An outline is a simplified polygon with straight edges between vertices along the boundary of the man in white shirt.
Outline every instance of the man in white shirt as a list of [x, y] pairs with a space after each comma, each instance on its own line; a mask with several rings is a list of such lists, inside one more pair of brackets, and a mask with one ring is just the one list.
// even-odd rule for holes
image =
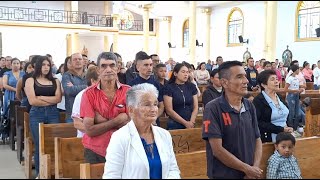
[[[84, 92], [85, 92], [87, 88], [79, 92], [75, 98], [75, 99], [72, 110], [72, 114], [71, 116], [74, 122], [74, 127], [78, 130], [77, 133], [77, 137], [83, 137], [83, 135], [85, 132], [84, 127], [83, 120], [84, 119], [80, 118], [80, 109], [82, 96]], [[87, 69], [86, 76], [87, 84], [89, 88], [92, 85], [97, 83], [98, 81], [97, 66], [94, 66]]]
[[317, 63], [317, 67], [313, 70], [314, 82], [314, 90], [319, 90], [320, 82], [320, 59]]
[[216, 64], [217, 65], [213, 66], [212, 70], [217, 69], [218, 69], [218, 68], [223, 62], [223, 58], [220, 56], [219, 55], [216, 59]]

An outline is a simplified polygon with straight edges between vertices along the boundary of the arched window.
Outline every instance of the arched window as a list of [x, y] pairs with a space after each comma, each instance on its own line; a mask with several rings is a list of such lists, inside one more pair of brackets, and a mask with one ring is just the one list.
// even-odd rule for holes
[[240, 46], [241, 44], [239, 41], [239, 40], [238, 36], [242, 35], [243, 37], [243, 27], [244, 21], [243, 14], [240, 8], [235, 7], [235, 8], [232, 9], [228, 16], [227, 29], [227, 46]]
[[183, 41], [182, 45], [183, 43], [183, 48], [188, 48], [189, 46], [189, 21], [188, 19], [184, 21], [183, 26]]
[[296, 16], [296, 40], [320, 40], [320, 38], [317, 38], [316, 29], [320, 27], [320, 1], [299, 1], [297, 5]]

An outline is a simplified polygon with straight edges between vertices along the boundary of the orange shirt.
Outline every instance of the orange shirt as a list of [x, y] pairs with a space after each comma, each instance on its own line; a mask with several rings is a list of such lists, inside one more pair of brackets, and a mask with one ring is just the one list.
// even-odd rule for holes
[[[91, 118], [95, 118], [95, 112], [97, 112], [103, 117], [108, 119], [112, 119], [121, 113], [128, 113], [126, 109], [126, 93], [130, 87], [130, 86], [122, 84], [118, 82], [117, 83], [118, 90], [117, 88], [112, 104], [110, 104], [107, 97], [104, 92], [100, 88], [100, 82], [88, 88], [83, 94], [81, 102], [80, 115], [81, 118], [87, 117]], [[113, 129], [100, 135], [93, 137], [91, 137], [86, 134], [85, 133], [82, 139], [82, 142], [85, 148], [89, 149], [98, 154], [102, 156], [106, 156], [106, 150], [111, 138], [112, 133], [118, 129]]]

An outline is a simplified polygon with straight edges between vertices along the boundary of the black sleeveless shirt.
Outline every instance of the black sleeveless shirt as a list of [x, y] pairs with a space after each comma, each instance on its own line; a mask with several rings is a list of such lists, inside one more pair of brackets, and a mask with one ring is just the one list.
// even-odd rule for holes
[[54, 84], [50, 85], [44, 85], [40, 84], [35, 78], [34, 85], [34, 89], [36, 97], [37, 96], [55, 96], [55, 92], [57, 88], [56, 81], [54, 80], [51, 82]]

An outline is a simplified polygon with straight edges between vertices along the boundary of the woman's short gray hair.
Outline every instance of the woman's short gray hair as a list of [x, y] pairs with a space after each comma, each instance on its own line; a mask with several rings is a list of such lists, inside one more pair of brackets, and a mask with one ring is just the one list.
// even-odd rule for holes
[[141, 84], [135, 85], [133, 86], [127, 91], [126, 96], [126, 100], [127, 106], [130, 106], [137, 107], [141, 100], [141, 96], [147, 93], [151, 93], [158, 97], [159, 93], [159, 92], [155, 86], [151, 84], [147, 83], [143, 83]]

